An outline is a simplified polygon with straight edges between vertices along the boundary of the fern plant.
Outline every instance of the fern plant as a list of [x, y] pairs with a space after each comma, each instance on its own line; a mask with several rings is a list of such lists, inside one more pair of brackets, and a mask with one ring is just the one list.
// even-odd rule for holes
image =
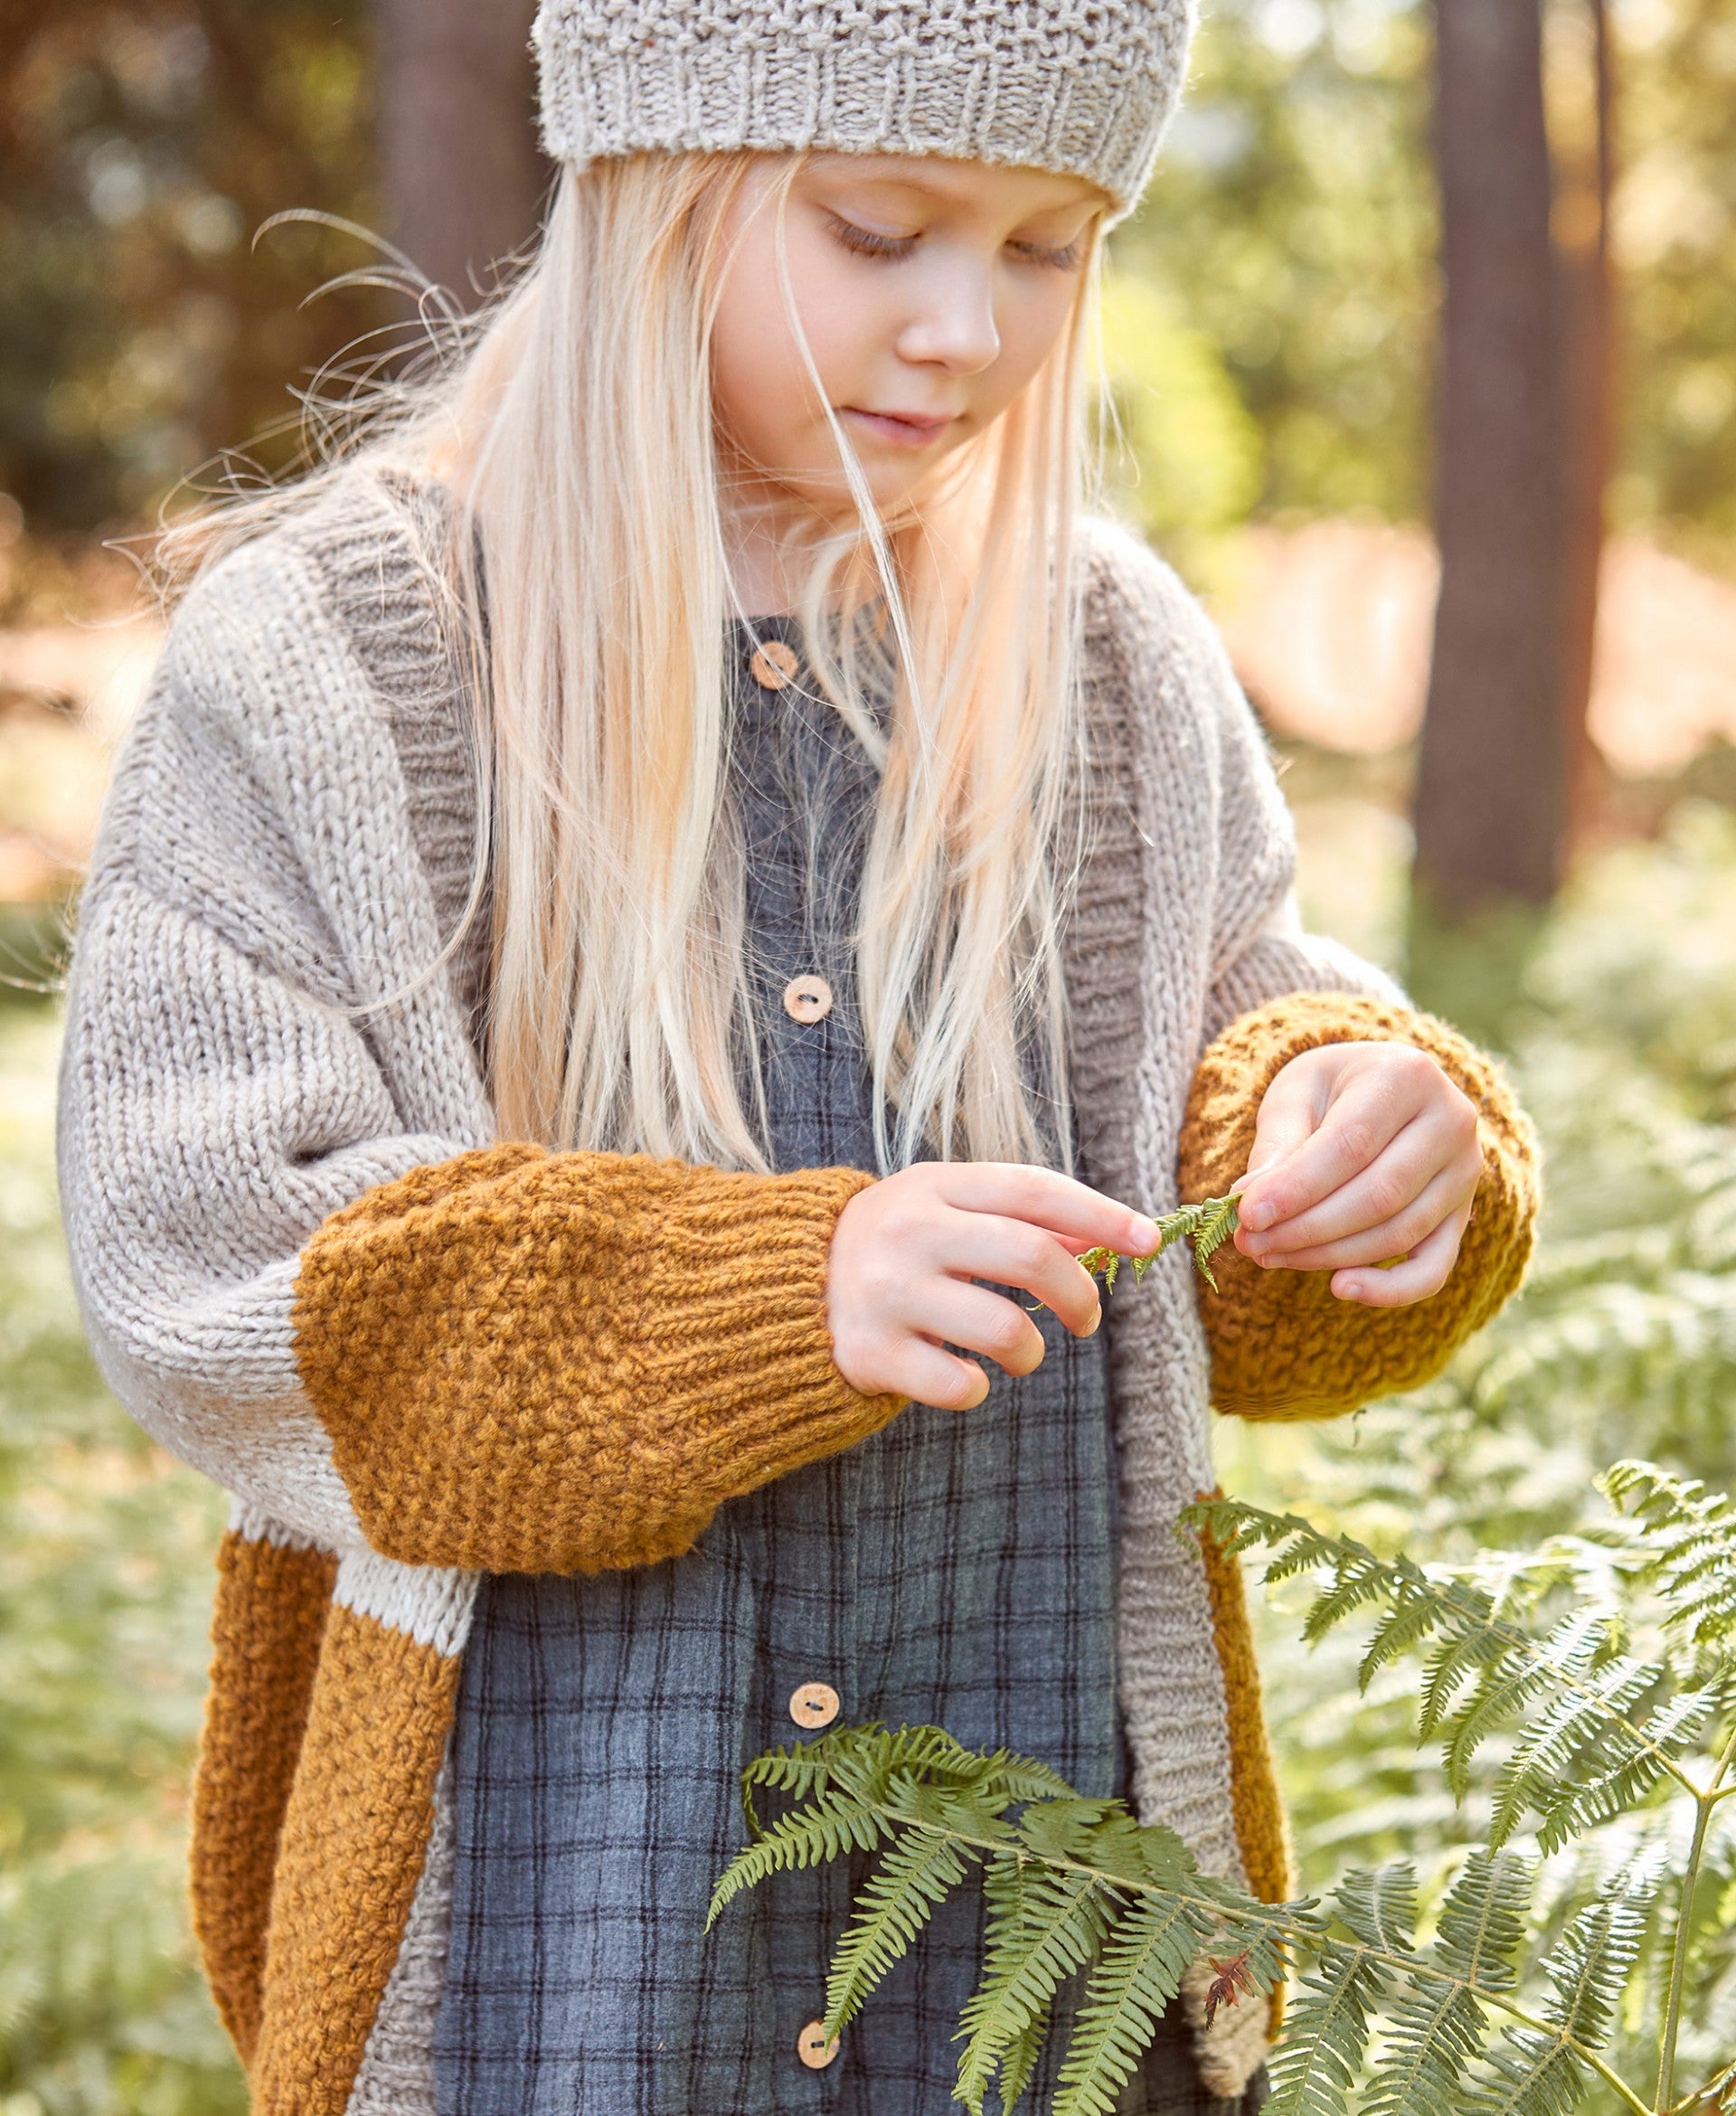
[[[1326, 1896], [1268, 1906], [1235, 1885], [1203, 1875], [1173, 1832], [1137, 1825], [1120, 1802], [1083, 1800], [1039, 1762], [965, 1750], [939, 1729], [848, 1728], [759, 1757], [743, 1776], [751, 1840], [718, 1881], [711, 1914], [781, 1871], [879, 1851], [834, 1957], [825, 2033], [839, 2035], [953, 1890], [979, 1885], [987, 1905], [981, 1977], [961, 2020], [956, 2100], [979, 2116], [993, 2089], [1009, 2111], [1026, 2091], [1062, 1989], [1082, 1982], [1053, 2116], [1109, 2116], [1192, 1965], [1210, 1963], [1207, 2009], [1251, 2002], [1288, 1973], [1299, 1985], [1272, 2067], [1274, 2116], [1562, 2116], [1587, 2102], [1650, 2116], [1736, 2110], [1736, 2042], [1728, 1908], [1736, 1875], [1736, 1503], [1646, 1464], [1627, 1462], [1600, 1479], [1611, 1510], [1590, 1529], [1462, 1568], [1426, 1567], [1241, 1501], [1214, 1500], [1190, 1509], [1188, 1527], [1230, 1553], [1264, 1552], [1269, 1581], [1316, 1579], [1304, 1636], [1315, 1640], [1356, 1616], [1373, 1620], [1361, 1664], [1363, 1685], [1401, 1660], [1420, 1663], [1419, 1742], [1440, 1746], [1447, 1781], [1460, 1798], [1486, 1781], [1487, 1824], [1437, 1902], [1422, 1903], [1408, 1862], [1348, 1873]], [[789, 1804], [762, 1827], [755, 1799], [769, 1790]], [[1643, 2076], [1623, 2055], [1645, 2044]]]

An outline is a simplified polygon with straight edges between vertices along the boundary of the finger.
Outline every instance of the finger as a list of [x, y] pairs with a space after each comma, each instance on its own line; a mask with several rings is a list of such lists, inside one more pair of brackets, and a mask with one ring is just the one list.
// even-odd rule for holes
[[1256, 1233], [1309, 1210], [1373, 1164], [1417, 1112], [1410, 1098], [1396, 1092], [1392, 1080], [1373, 1072], [1352, 1081], [1327, 1108], [1314, 1133], [1287, 1158], [1250, 1185], [1241, 1214], [1241, 1224]]
[[911, 1336], [903, 1339], [897, 1352], [888, 1362], [885, 1393], [907, 1396], [910, 1401], [941, 1410], [962, 1411], [976, 1408], [986, 1398], [990, 1388], [990, 1378], [976, 1362], [948, 1352], [939, 1344]]
[[1033, 1372], [1042, 1362], [1045, 1349], [1042, 1334], [1029, 1315], [1016, 1303], [984, 1288], [956, 1280], [946, 1280], [922, 1303], [923, 1312], [916, 1327], [921, 1334], [990, 1357], [1009, 1374], [1021, 1375]]
[[1233, 1189], [1243, 1195], [1258, 1176], [1287, 1160], [1316, 1132], [1329, 1100], [1329, 1075], [1306, 1055], [1303, 1061], [1288, 1063], [1274, 1077], [1261, 1099], [1255, 1119], [1255, 1137], [1246, 1172]]
[[1264, 1268], [1285, 1268], [1309, 1271], [1383, 1264], [1391, 1260], [1415, 1252], [1442, 1223], [1469, 1206], [1469, 1190], [1458, 1173], [1446, 1170], [1433, 1178], [1408, 1207], [1381, 1223], [1335, 1241], [1280, 1250], [1260, 1250], [1256, 1257]]
[[1100, 1293], [1096, 1282], [1065, 1245], [1050, 1233], [1024, 1221], [969, 1213], [951, 1214], [943, 1232], [941, 1269], [961, 1277], [981, 1279], [1020, 1289], [1051, 1309], [1075, 1336], [1088, 1336], [1097, 1328], [1101, 1319]]
[[1453, 1192], [1425, 1226], [1411, 1225], [1411, 1233], [1420, 1238], [1469, 1196], [1480, 1167], [1480, 1156], [1448, 1112], [1429, 1112], [1407, 1124], [1372, 1163], [1316, 1204], [1265, 1231], [1249, 1231], [1243, 1252], [1258, 1260], [1280, 1252], [1288, 1257], [1367, 1232], [1410, 1212], [1434, 1182], [1444, 1179]]
[[1379, 1308], [1399, 1307], [1428, 1297], [1441, 1289], [1452, 1270], [1468, 1214], [1467, 1207], [1446, 1222], [1404, 1261], [1387, 1270], [1354, 1269], [1334, 1274], [1330, 1289], [1337, 1298]]
[[1043, 1229], [1079, 1250], [1099, 1245], [1131, 1254], [1146, 1254], [1157, 1244], [1157, 1228], [1148, 1217], [1057, 1171], [1006, 1163], [963, 1162], [948, 1166], [941, 1192], [944, 1201], [962, 1210], [1020, 1219]]

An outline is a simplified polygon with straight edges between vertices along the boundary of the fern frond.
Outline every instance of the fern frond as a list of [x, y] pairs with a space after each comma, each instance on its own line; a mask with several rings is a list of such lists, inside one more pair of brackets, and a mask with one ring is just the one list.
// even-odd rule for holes
[[1015, 1852], [990, 1859], [984, 1871], [985, 1919], [983, 1974], [979, 1988], [965, 2009], [958, 2039], [975, 2038], [961, 2058], [953, 2097], [977, 2116], [997, 2065], [1004, 2111], [1011, 2111], [1040, 2055], [1049, 2012], [1020, 2023], [1017, 2018], [986, 2020], [982, 1992], [991, 1983], [1003, 1989], [1024, 1949], [1027, 1882], [1037, 1870], [1024, 1856]]
[[886, 1826], [877, 1815], [851, 1795], [835, 1789], [786, 1816], [759, 1836], [733, 1858], [714, 1886], [706, 1922], [708, 1931], [735, 1895], [778, 1873], [830, 1863], [854, 1850], [873, 1851], [887, 1835]]
[[1061, 1983], [1094, 1956], [1105, 1935], [1114, 1904], [1108, 1886], [1090, 1873], [1055, 1872], [1038, 1865], [1024, 1875], [1017, 1899], [1016, 1925], [1002, 1925], [999, 1946], [986, 1962], [983, 1976], [960, 2019], [966, 2047], [961, 2053], [955, 2097], [977, 2116], [995, 2069], [1015, 2045], [1034, 2037], [1040, 2045]]
[[1634, 1516], [1646, 1532], [1646, 1548], [1652, 1573], [1665, 1598], [1665, 1623], [1701, 1645], [1720, 1642], [1736, 1633], [1736, 1498], [1709, 1490], [1700, 1480], [1679, 1478], [1650, 1463], [1627, 1459], [1613, 1466], [1598, 1481], [1613, 1506]]
[[1513, 1959], [1522, 1941], [1535, 1873], [1528, 1863], [1511, 1855], [1474, 1855], [1466, 1861], [1441, 1906], [1436, 1940], [1428, 1964], [1419, 1964], [1388, 2006], [1386, 2031], [1362, 2106], [1362, 2116], [1437, 2116], [1454, 2104], [1459, 2083], [1485, 2044], [1488, 2022], [1478, 1995], [1504, 1996], [1514, 1987]]
[[1507, 2025], [1469, 2103], [1474, 2116], [1566, 2116], [1581, 2097], [1591, 2075], [1585, 2054], [1600, 2050], [1607, 2043], [1621, 1992], [1640, 1952], [1653, 1892], [1652, 1879], [1645, 1875], [1619, 1876], [1572, 1920], [1542, 1966], [1550, 1988], [1535, 2007], [1537, 2022]]
[[1158, 2023], [1210, 1930], [1205, 1918], [1177, 1898], [1157, 1895], [1127, 1910], [1117, 1922], [1089, 1979], [1061, 2074], [1052, 2116], [1112, 2116], [1121, 2092], [1155, 2036]]
[[1373, 2016], [1388, 1986], [1385, 1967], [1364, 1949], [1333, 1941], [1326, 1945], [1291, 2002], [1285, 2037], [1271, 2059], [1269, 2069], [1273, 2091], [1265, 2116], [1347, 2116], [1349, 2095], [1362, 2070], [1371, 2036]]
[[1553, 1663], [1560, 1675], [1578, 1677], [1580, 1686], [1555, 1696], [1534, 1722], [1521, 1732], [1498, 1778], [1490, 1842], [1495, 1848], [1506, 1842], [1527, 1813], [1533, 1810], [1555, 1821], [1563, 1842], [1570, 1834], [1575, 1787], [1572, 1772], [1599, 1760], [1611, 1769], [1632, 1772], [1636, 1788], [1655, 1783], [1663, 1771], [1663, 1751], [1627, 1729], [1628, 1715], [1665, 1678], [1667, 1671], [1622, 1657], [1599, 1671], [1589, 1670], [1590, 1654], [1578, 1648]]
[[[1364, 1689], [1387, 1663], [1407, 1653], [1425, 1653], [1420, 1736], [1440, 1739], [1448, 1783], [1458, 1800], [1466, 1797], [1477, 1752], [1495, 1735], [1522, 1730], [1499, 1786], [1494, 1845], [1504, 1842], [1529, 1812], [1541, 1815], [1557, 1843], [1611, 1812], [1628, 1789], [1637, 1799], [1664, 1775], [1683, 1776], [1675, 1761], [1695, 1715], [1641, 1720], [1649, 1696], [1670, 1686], [1673, 1672], [1665, 1663], [1642, 1661], [1620, 1651], [1625, 1624], [1613, 1601], [1608, 1555], [1561, 1548], [1504, 1569], [1498, 1596], [1474, 1578], [1381, 1556], [1349, 1537], [1326, 1535], [1299, 1519], [1222, 1499], [1199, 1503], [1183, 1514], [1228, 1551], [1262, 1548], [1269, 1554], [1267, 1582], [1308, 1574], [1324, 1575], [1305, 1618], [1304, 1638], [1312, 1644], [1365, 1609], [1376, 1617], [1358, 1672]], [[1540, 1637], [1514, 1614], [1564, 1581], [1585, 1579], [1595, 1588]]]
[[825, 2029], [828, 2038], [836, 2036], [854, 2018], [867, 1996], [905, 1953], [942, 1902], [966, 1877], [973, 1856], [953, 1839], [912, 1828], [886, 1851], [874, 1873], [855, 1896], [854, 1913], [835, 1950], [826, 1988]]
[[1514, 1986], [1514, 1959], [1521, 1944], [1536, 1878], [1535, 1863], [1508, 1850], [1489, 1854], [1478, 1851], [1467, 1857], [1440, 1906], [1433, 1952], [1441, 1968], [1484, 1991], [1502, 1994]]
[[[1156, 1221], [1159, 1239], [1154, 1250], [1130, 1258], [1136, 1285], [1168, 1249], [1180, 1241], [1190, 1243], [1195, 1269], [1213, 1291], [1219, 1289], [1209, 1262], [1212, 1255], [1233, 1235], [1239, 1221], [1240, 1197], [1231, 1195], [1184, 1205]], [[1079, 1260], [1089, 1273], [1101, 1274], [1106, 1294], [1113, 1291], [1124, 1257], [1120, 1252], [1100, 1246], [1086, 1251]]]

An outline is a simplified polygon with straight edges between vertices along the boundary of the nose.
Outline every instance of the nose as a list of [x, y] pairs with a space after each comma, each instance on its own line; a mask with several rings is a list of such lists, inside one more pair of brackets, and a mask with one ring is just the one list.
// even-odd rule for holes
[[967, 375], [982, 373], [996, 360], [1002, 345], [995, 316], [992, 277], [986, 272], [961, 269], [956, 264], [945, 271], [936, 271], [925, 290], [926, 298], [901, 331], [897, 343], [899, 356], [914, 364], [937, 364], [953, 373]]

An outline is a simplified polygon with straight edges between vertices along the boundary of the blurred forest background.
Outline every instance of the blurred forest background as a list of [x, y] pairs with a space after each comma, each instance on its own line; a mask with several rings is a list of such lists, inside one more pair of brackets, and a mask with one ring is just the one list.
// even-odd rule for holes
[[[1406, 973], [1415, 991], [1503, 1050], [1546, 1135], [1552, 1178], [1543, 1259], [1524, 1299], [1436, 1387], [1328, 1430], [1223, 1430], [1224, 1482], [1429, 1558], [1570, 1524], [1603, 1460], [1639, 1451], [1718, 1480], [1736, 1476], [1736, 0], [1208, 0], [1191, 91], [1144, 212], [1116, 236], [1106, 327], [1111, 496], [1209, 597], [1288, 768], [1309, 918]], [[111, 751], [139, 698], [161, 631], [134, 563], [158, 511], [238, 443], [267, 471], [294, 459], [295, 392], [371, 333], [363, 358], [404, 341], [404, 311], [366, 285], [309, 297], [375, 255], [354, 231], [272, 215], [302, 207], [387, 234], [467, 304], [533, 229], [545, 173], [532, 148], [524, 0], [0, 0], [0, 2116], [218, 2116], [245, 2096], [193, 1968], [182, 1904], [185, 1779], [198, 1717], [218, 1496], [146, 1444], [99, 1387], [82, 1347], [57, 1240], [50, 1144], [57, 966]], [[1438, 1872], [1465, 1829], [1382, 1696], [1361, 1706], [1342, 1658], [1302, 1658], [1280, 1617], [1265, 1640], [1274, 1726], [1309, 1877], [1406, 1847]], [[1736, 1922], [1736, 1875], [1706, 1912]]]

